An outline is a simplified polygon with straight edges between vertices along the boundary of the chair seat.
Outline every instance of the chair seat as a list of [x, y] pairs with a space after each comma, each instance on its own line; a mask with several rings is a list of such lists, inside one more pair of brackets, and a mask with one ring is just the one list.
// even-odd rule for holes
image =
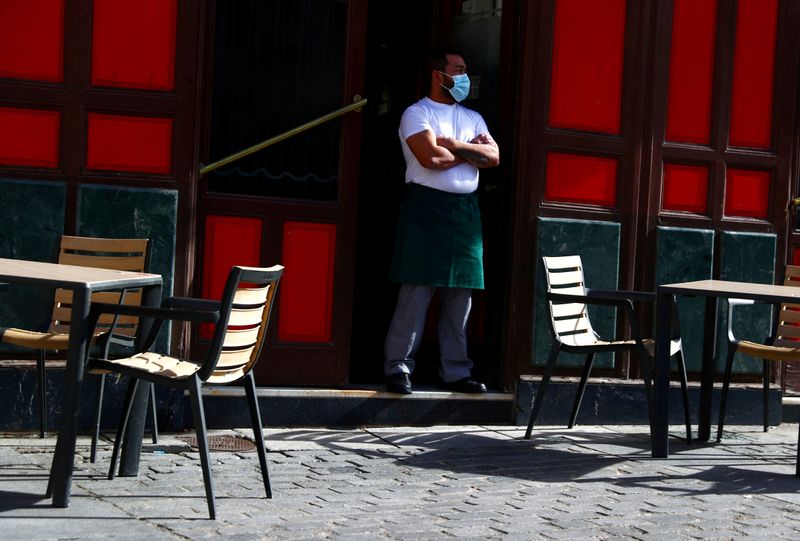
[[[608, 341], [596, 339], [588, 339], [586, 334], [561, 336], [560, 340], [565, 346], [578, 347], [635, 347], [637, 343], [633, 340], [622, 340]], [[647, 351], [650, 356], [654, 356], [655, 348], [655, 339], [643, 339], [642, 342]], [[670, 356], [675, 355], [681, 348], [681, 343], [679, 339], [674, 339], [670, 341]]]
[[611, 347], [618, 346], [622, 347], [626, 346], [633, 347], [637, 344], [634, 340], [622, 340], [608, 341], [594, 338], [586, 334], [576, 334], [574, 335], [563, 335], [559, 338], [561, 343], [565, 346], [572, 347]]
[[737, 346], [737, 351], [754, 357], [777, 361], [787, 361], [800, 360], [800, 347], [796, 348], [777, 346], [771, 346], [749, 341], [740, 341]]
[[185, 379], [195, 374], [202, 367], [198, 364], [193, 362], [159, 354], [154, 352], [144, 352], [133, 356], [110, 360], [104, 360], [97, 365], [94, 369], [105, 369], [110, 365], [129, 368], [166, 378], [179, 379]]
[[[67, 350], [69, 339], [69, 327], [63, 326], [63, 333], [61, 328], [53, 329], [47, 332], [39, 332], [16, 328], [7, 328], [0, 331], [0, 341], [7, 344], [34, 349], [53, 351], [58, 350]], [[98, 332], [92, 337], [94, 341], [105, 332]]]

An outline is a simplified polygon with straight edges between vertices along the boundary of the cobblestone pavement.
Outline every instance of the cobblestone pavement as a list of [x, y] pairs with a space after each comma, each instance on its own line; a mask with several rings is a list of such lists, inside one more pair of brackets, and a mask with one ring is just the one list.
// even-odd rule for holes
[[[105, 479], [110, 447], [106, 442], [95, 465], [88, 463], [88, 439], [80, 439], [71, 507], [63, 509], [52, 508], [43, 495], [55, 440], [5, 435], [0, 440], [0, 539], [198, 539], [223, 536], [230, 539], [538, 539], [632, 539], [653, 540], [700, 539], [800, 539], [800, 480], [795, 475], [797, 425], [782, 425], [765, 434], [757, 427], [730, 427], [721, 445], [691, 445], [672, 438], [670, 459], [651, 459], [647, 432], [641, 427], [617, 426], [537, 429], [532, 440], [523, 440], [520, 426], [472, 426], [367, 428], [348, 430], [298, 429], [265, 430], [275, 498], [265, 500], [255, 452], [213, 452], [212, 465], [217, 494], [218, 520], [208, 520], [198, 455], [175, 437], [163, 437], [159, 445], [145, 445], [138, 478]], [[248, 435], [245, 430], [214, 433]]]

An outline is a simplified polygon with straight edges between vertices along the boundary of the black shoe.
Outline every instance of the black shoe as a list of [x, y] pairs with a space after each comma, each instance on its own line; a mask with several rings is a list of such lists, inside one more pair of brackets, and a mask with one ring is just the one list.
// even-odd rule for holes
[[464, 393], [478, 394], [487, 392], [487, 388], [484, 384], [466, 377], [452, 382], [444, 382], [439, 385], [439, 387], [446, 390]]
[[412, 386], [408, 374], [401, 372], [399, 373], [392, 374], [387, 377], [386, 389], [389, 392], [400, 394], [412, 394]]

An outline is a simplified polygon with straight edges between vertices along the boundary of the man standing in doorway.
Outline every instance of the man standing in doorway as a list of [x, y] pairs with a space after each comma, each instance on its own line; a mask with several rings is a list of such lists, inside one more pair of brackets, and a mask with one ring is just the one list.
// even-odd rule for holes
[[480, 114], [459, 104], [469, 93], [470, 82], [463, 56], [454, 50], [438, 49], [430, 53], [425, 64], [425, 78], [430, 81], [427, 96], [407, 109], [401, 119], [399, 133], [407, 168], [405, 178], [407, 193], [400, 212], [390, 275], [390, 280], [401, 283], [396, 307], [386, 339], [384, 368], [388, 391], [403, 394], [412, 393], [410, 375], [414, 369], [414, 357], [421, 340], [428, 308], [435, 291], [439, 289], [440, 309], [438, 328], [440, 355], [439, 374], [442, 388], [459, 392], [486, 393], [485, 385], [472, 379], [472, 361], [467, 357], [466, 329], [471, 306], [472, 289], [483, 289], [482, 234], [477, 192], [480, 169], [499, 165], [499, 149]]

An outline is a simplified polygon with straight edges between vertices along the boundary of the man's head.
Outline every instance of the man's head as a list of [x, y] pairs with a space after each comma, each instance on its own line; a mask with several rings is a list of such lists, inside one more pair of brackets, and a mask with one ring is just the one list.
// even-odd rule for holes
[[466, 75], [466, 64], [462, 54], [454, 49], [444, 48], [440, 48], [434, 50], [429, 53], [425, 66], [426, 73], [430, 78], [429, 92], [428, 96], [435, 101], [446, 103], [452, 103], [456, 101], [449, 91], [455, 84], [454, 76]]

